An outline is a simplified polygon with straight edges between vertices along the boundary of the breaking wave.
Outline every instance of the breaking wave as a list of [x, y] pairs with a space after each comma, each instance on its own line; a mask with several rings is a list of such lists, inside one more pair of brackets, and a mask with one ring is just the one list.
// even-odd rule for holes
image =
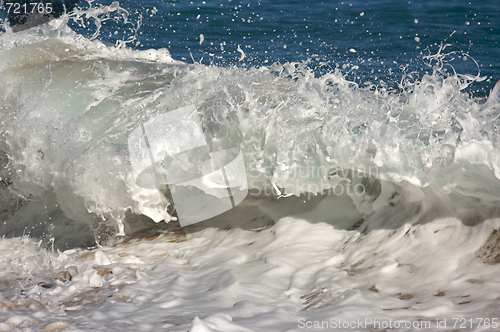
[[[154, 220], [175, 221], [175, 210], [167, 192], [139, 187], [134, 180], [127, 144], [128, 135], [143, 122], [170, 111], [191, 105], [196, 105], [205, 136], [225, 139], [240, 146], [245, 163], [249, 192], [246, 204], [258, 206], [262, 214], [274, 220], [288, 214], [299, 214], [308, 209], [320, 210], [318, 220], [345, 229], [359, 229], [364, 232], [379, 228], [397, 228], [406, 223], [426, 223], [438, 217], [455, 217], [470, 227], [499, 214], [500, 186], [500, 147], [498, 128], [500, 105], [500, 82], [496, 85], [487, 98], [476, 98], [466, 88], [482, 77], [443, 71], [446, 45], [423, 59], [432, 70], [420, 75], [402, 73], [400, 81], [390, 85], [378, 81], [352, 82], [338, 68], [320, 75], [304, 62], [245, 67], [190, 64], [174, 60], [166, 49], [140, 51], [129, 48], [125, 42], [112, 46], [93, 38], [87, 39], [67, 27], [65, 20], [56, 20], [45, 27], [12, 35], [8, 31], [0, 37], [0, 124], [0, 161], [1, 235], [12, 236], [27, 234], [43, 238], [61, 248], [90, 245], [111, 239], [125, 227], [125, 232], [131, 232]], [[241, 221], [232, 221], [232, 227], [241, 226]], [[111, 5], [109, 11], [120, 11]]]

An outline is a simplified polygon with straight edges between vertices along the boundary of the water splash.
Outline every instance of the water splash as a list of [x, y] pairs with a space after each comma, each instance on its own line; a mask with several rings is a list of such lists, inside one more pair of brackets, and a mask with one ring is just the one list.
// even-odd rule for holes
[[[137, 187], [134, 182], [126, 146], [127, 136], [138, 124], [164, 112], [195, 103], [201, 114], [202, 128], [214, 137], [223, 137], [242, 147], [251, 191], [256, 196], [323, 195], [340, 186], [345, 190], [340, 196], [349, 196], [361, 216], [367, 216], [386, 206], [423, 204], [439, 196], [459, 195], [481, 200], [489, 210], [497, 201], [499, 184], [499, 145], [496, 123], [499, 112], [499, 84], [493, 89], [487, 102], [475, 99], [465, 91], [469, 85], [482, 79], [479, 72], [474, 76], [445, 71], [451, 58], [468, 54], [448, 50], [448, 44], [443, 43], [436, 53], [423, 56], [433, 71], [421, 76], [406, 72], [396, 89], [388, 89], [379, 84], [360, 84], [348, 80], [339, 67], [320, 75], [305, 63], [290, 63], [248, 68], [189, 65], [173, 60], [166, 49], [139, 51], [126, 47], [134, 37], [110, 47], [97, 40], [103, 21], [120, 18], [127, 21], [128, 14], [116, 4], [94, 7], [90, 1], [91, 10], [77, 10], [71, 19], [86, 25], [93, 18], [97, 28], [91, 39], [82, 37], [60, 22], [15, 37], [6, 33], [0, 37], [0, 70], [6, 79], [0, 84], [2, 116], [0, 147], [8, 158], [9, 172], [3, 172], [9, 190], [26, 200], [55, 195], [45, 215], [48, 223], [67, 223], [83, 224], [103, 229], [102, 233], [113, 233], [114, 225], [122, 225], [130, 215], [167, 215], [167, 221], [174, 218], [165, 192]], [[30, 223], [30, 212], [17, 213], [8, 219], [17, 224]], [[346, 193], [349, 185], [364, 191]], [[10, 198], [2, 204], [14, 204]], [[137, 32], [140, 21], [132, 29]]]

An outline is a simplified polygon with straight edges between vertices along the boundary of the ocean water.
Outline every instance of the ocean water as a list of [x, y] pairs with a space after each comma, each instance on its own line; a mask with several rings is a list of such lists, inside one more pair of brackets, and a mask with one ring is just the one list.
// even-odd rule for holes
[[[500, 287], [500, 121], [500, 2], [450, 1], [346, 1], [342, 2], [250, 1], [149, 1], [82, 1], [71, 14], [14, 34], [2, 9], [0, 39], [0, 330], [135, 331], [408, 331], [499, 330]], [[243, 177], [228, 173], [247, 197], [233, 209], [186, 227], [180, 227], [181, 209], [196, 214], [204, 202], [195, 197], [181, 208], [174, 189], [140, 186], [129, 141], [135, 131], [178, 109], [197, 109], [199, 129], [211, 143], [224, 142], [240, 148]], [[160, 147], [167, 152], [195, 136], [181, 122]]]

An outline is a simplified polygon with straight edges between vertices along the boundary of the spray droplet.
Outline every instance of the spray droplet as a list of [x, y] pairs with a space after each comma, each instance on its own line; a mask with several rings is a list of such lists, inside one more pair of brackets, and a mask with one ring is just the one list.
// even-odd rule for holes
[[245, 58], [245, 54], [241, 48], [239, 44], [237, 50], [241, 55], [239, 61], [241, 61]]
[[201, 45], [203, 43], [204, 39], [204, 35], [202, 34], [200, 34], [200, 40], [199, 44]]
[[420, 38], [419, 37], [415, 37], [414, 39], [416, 42], [420, 42]]
[[357, 53], [357, 52], [354, 48], [350, 48], [352, 49], [349, 49], [349, 52], [353, 53]]
[[362, 12], [358, 15], [363, 16], [364, 16], [364, 14], [366, 13]]
[[471, 22], [467, 21], [466, 20], [465, 25], [470, 25], [470, 23]]
[[418, 22], [418, 19], [414, 19], [414, 23], [417, 24], [418, 24], [419, 20]]

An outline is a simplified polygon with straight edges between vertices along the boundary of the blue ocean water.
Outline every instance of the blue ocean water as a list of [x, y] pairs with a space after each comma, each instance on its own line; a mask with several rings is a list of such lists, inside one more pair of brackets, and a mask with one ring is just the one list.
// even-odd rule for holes
[[[137, 32], [137, 37], [129, 46], [139, 49], [167, 47], [173, 58], [189, 62], [196, 61], [204, 64], [253, 66], [300, 61], [306, 62], [319, 73], [325, 73], [339, 66], [348, 77], [359, 83], [381, 78], [387, 83], [396, 82], [403, 72], [416, 72], [419, 76], [432, 71], [421, 56], [437, 53], [439, 44], [450, 44], [446, 52], [456, 52], [447, 59], [458, 73], [477, 75], [478, 69], [472, 58], [477, 61], [482, 76], [488, 77], [483, 83], [475, 85], [473, 89], [483, 95], [487, 94], [499, 78], [500, 66], [500, 2], [468, 1], [453, 0], [423, 1], [193, 1], [149, 1], [121, 1], [119, 5], [130, 13], [129, 22], [109, 20], [103, 21], [99, 39], [114, 44], [118, 40], [126, 40], [136, 34], [135, 27], [140, 20], [141, 26]], [[85, 30], [73, 24], [73, 28], [83, 35], [91, 36], [96, 28], [89, 24]], [[244, 61], [239, 61], [241, 53], [237, 51], [238, 45], [246, 55]], [[109, 5], [113, 1], [97, 1], [93, 5]], [[200, 33], [204, 39], [200, 44]]]

